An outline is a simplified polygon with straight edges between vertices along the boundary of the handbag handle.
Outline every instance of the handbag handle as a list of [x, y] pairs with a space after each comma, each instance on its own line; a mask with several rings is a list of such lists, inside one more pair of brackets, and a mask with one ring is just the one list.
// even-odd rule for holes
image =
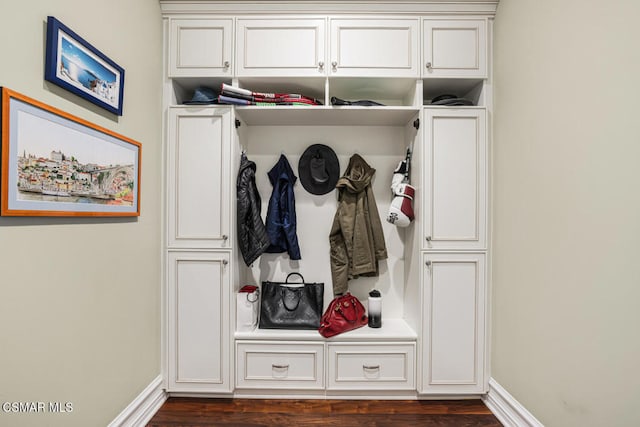
[[293, 276], [291, 275], [296, 275], [300, 277], [302, 279], [302, 283], [306, 282], [305, 281], [304, 278], [300, 273], [296, 272], [293, 272], [288, 274], [285, 280], [285, 283], [289, 283], [289, 277]]
[[[339, 312], [349, 323], [355, 323], [357, 320], [357, 312], [355, 304], [352, 298], [349, 302], [349, 300], [345, 301], [340, 301], [337, 305], [335, 309], [335, 311]], [[343, 309], [343, 307], [348, 308], [349, 306], [353, 307], [354, 317], [353, 319], [349, 319], [349, 317], [348, 317]]]

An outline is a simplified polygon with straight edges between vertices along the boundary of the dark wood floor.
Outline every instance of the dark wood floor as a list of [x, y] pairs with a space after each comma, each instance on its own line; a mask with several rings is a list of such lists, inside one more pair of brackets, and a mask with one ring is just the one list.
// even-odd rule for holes
[[446, 427], [499, 427], [503, 426], [480, 400], [426, 401], [324, 400], [232, 399], [180, 398], [170, 398], [153, 417], [147, 427], [230, 426], [255, 427], [262, 426], [294, 427], [325, 426], [354, 427], [358, 426], [385, 427], [402, 427], [423, 426]]

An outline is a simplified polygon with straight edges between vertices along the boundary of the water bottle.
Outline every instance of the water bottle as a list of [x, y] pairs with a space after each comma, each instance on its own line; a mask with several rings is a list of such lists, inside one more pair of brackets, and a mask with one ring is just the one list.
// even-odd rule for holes
[[370, 291], [368, 299], [368, 326], [372, 328], [380, 328], [382, 323], [381, 312], [382, 304], [382, 300], [381, 295], [379, 291], [374, 289], [375, 290]]

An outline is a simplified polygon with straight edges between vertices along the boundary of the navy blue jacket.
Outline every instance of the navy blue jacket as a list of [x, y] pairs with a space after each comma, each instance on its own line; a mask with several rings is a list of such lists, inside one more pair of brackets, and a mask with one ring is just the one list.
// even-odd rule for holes
[[273, 191], [269, 202], [265, 224], [266, 228], [271, 244], [265, 252], [274, 253], [288, 252], [290, 259], [295, 260], [301, 259], [300, 251], [296, 231], [296, 219], [294, 189], [294, 185], [297, 179], [289, 163], [284, 155], [281, 155], [277, 163], [268, 173], [269, 179], [273, 187]]

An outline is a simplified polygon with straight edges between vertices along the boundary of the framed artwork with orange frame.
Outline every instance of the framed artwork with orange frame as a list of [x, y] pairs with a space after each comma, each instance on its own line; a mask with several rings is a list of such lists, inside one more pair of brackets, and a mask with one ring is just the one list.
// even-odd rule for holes
[[83, 216], [99, 217], [140, 216], [141, 143], [3, 87], [1, 108], [2, 122], [0, 204], [0, 216]]

